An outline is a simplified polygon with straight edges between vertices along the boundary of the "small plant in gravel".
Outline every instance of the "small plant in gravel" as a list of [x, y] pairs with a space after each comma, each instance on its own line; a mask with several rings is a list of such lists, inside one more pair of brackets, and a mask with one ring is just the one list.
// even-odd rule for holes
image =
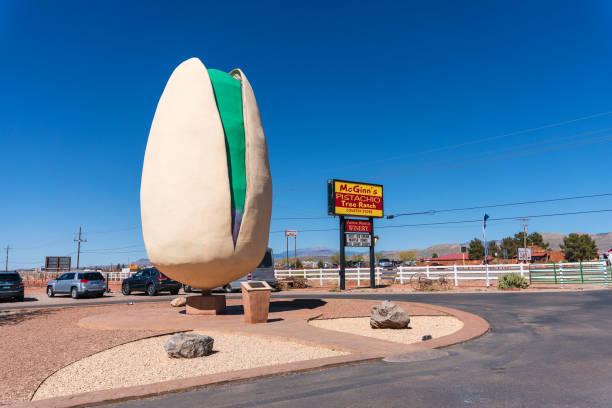
[[515, 288], [524, 289], [528, 287], [529, 285], [526, 279], [519, 274], [515, 273], [510, 273], [503, 275], [499, 278], [498, 285], [498, 289], [510, 289]]

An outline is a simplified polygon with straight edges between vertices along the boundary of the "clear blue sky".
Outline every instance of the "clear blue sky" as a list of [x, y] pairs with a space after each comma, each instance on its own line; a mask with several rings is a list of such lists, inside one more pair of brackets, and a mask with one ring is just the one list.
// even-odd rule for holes
[[[146, 256], [140, 231], [139, 192], [142, 161], [153, 113], [165, 84], [175, 66], [189, 57], [198, 57], [211, 69], [243, 68], [252, 83], [262, 114], [270, 150], [274, 189], [273, 218], [326, 216], [325, 180], [332, 177], [377, 182], [385, 185], [386, 213], [407, 212], [610, 192], [610, 145], [612, 114], [453, 148], [459, 144], [612, 111], [612, 82], [608, 73], [612, 58], [611, 5], [605, 1], [497, 2], [301, 2], [229, 2], [23, 1], [0, 1], [0, 97], [1, 173], [0, 246], [12, 245], [9, 268], [40, 266], [45, 255], [75, 254], [74, 233], [82, 225], [87, 237], [81, 264], [123, 263]], [[426, 247], [435, 243], [463, 242], [481, 234], [481, 225], [477, 224], [380, 229], [378, 250]], [[546, 232], [612, 232], [612, 214], [604, 214], [532, 219], [528, 230]], [[492, 218], [612, 208], [612, 197], [486, 210]], [[277, 253], [285, 250], [284, 229], [324, 229], [337, 227], [337, 218], [311, 220], [273, 220], [269, 244]], [[378, 220], [377, 226], [482, 218], [483, 210]], [[298, 247], [326, 246], [337, 249], [338, 231], [299, 233]], [[499, 238], [519, 231], [519, 221], [489, 222], [488, 237]]]

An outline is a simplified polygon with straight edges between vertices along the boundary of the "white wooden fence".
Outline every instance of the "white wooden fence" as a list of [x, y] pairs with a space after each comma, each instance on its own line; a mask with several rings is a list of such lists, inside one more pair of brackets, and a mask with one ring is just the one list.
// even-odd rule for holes
[[[395, 283], [410, 283], [411, 279], [423, 276], [434, 280], [443, 277], [454, 282], [454, 286], [459, 286], [459, 281], [485, 281], [488, 286], [492, 281], [507, 273], [514, 272], [529, 280], [529, 265], [523, 264], [502, 264], [500, 265], [461, 265], [439, 266], [400, 266], [391, 271], [377, 267], [375, 272], [376, 284], [379, 285], [385, 274], [390, 273], [395, 274]], [[339, 268], [324, 268], [320, 269], [284, 269], [275, 270], [275, 278], [280, 279], [295, 277], [318, 281], [321, 287], [328, 281], [336, 281], [339, 285]], [[369, 284], [369, 268], [345, 268], [345, 275], [346, 281], [356, 281], [358, 286], [362, 286], [363, 281], [368, 281], [365, 285]]]

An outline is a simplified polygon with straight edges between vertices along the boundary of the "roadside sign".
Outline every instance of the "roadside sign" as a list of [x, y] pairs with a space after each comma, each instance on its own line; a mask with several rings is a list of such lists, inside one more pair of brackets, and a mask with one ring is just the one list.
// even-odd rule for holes
[[345, 245], [351, 247], [371, 247], [371, 234], [349, 233], [345, 233]]
[[69, 271], [71, 268], [71, 256], [47, 256], [45, 259], [45, 270], [56, 272], [61, 271]]
[[363, 217], [371, 217], [380, 218], [384, 216], [383, 205], [383, 185], [354, 182], [333, 179], [328, 181], [328, 215], [345, 215]]
[[347, 232], [352, 232], [371, 233], [372, 229], [372, 225], [369, 221], [361, 220], [346, 219], [345, 230]]
[[297, 237], [297, 230], [286, 230], [285, 232], [285, 236], [288, 237]]
[[531, 259], [531, 248], [518, 248], [518, 260], [526, 261], [530, 261]]

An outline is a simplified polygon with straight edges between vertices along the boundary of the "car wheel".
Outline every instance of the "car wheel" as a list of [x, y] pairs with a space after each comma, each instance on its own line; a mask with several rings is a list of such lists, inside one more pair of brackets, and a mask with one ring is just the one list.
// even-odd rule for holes
[[183, 289], [185, 293], [191, 293], [193, 292], [192, 287], [188, 285], [184, 285]]
[[98, 294], [97, 292], [95, 296], [99, 298], [99, 297], [103, 297], [104, 293], [105, 292], [99, 292]]
[[149, 284], [146, 289], [146, 292], [148, 296], [155, 296], [157, 293], [157, 291], [154, 285], [153, 284]]
[[52, 287], [50, 286], [48, 286], [47, 289], [47, 293], [48, 297], [54, 297], [54, 291]]
[[79, 296], [78, 297], [78, 292], [76, 287], [72, 287], [74, 288], [71, 288], [71, 296], [73, 299], [77, 299]]
[[17, 301], [22, 302], [24, 301], [24, 296], [19, 296], [18, 298], [17, 296]]
[[231, 285], [232, 284], [228, 284], [223, 287], [223, 288], [226, 293], [232, 293], [233, 291], [233, 289]]
[[122, 294], [126, 296], [130, 295], [131, 293], [131, 289], [129, 283], [123, 283], [122, 288]]
[[171, 295], [177, 295], [179, 292], [179, 290], [177, 289], [173, 290], [170, 291]]

